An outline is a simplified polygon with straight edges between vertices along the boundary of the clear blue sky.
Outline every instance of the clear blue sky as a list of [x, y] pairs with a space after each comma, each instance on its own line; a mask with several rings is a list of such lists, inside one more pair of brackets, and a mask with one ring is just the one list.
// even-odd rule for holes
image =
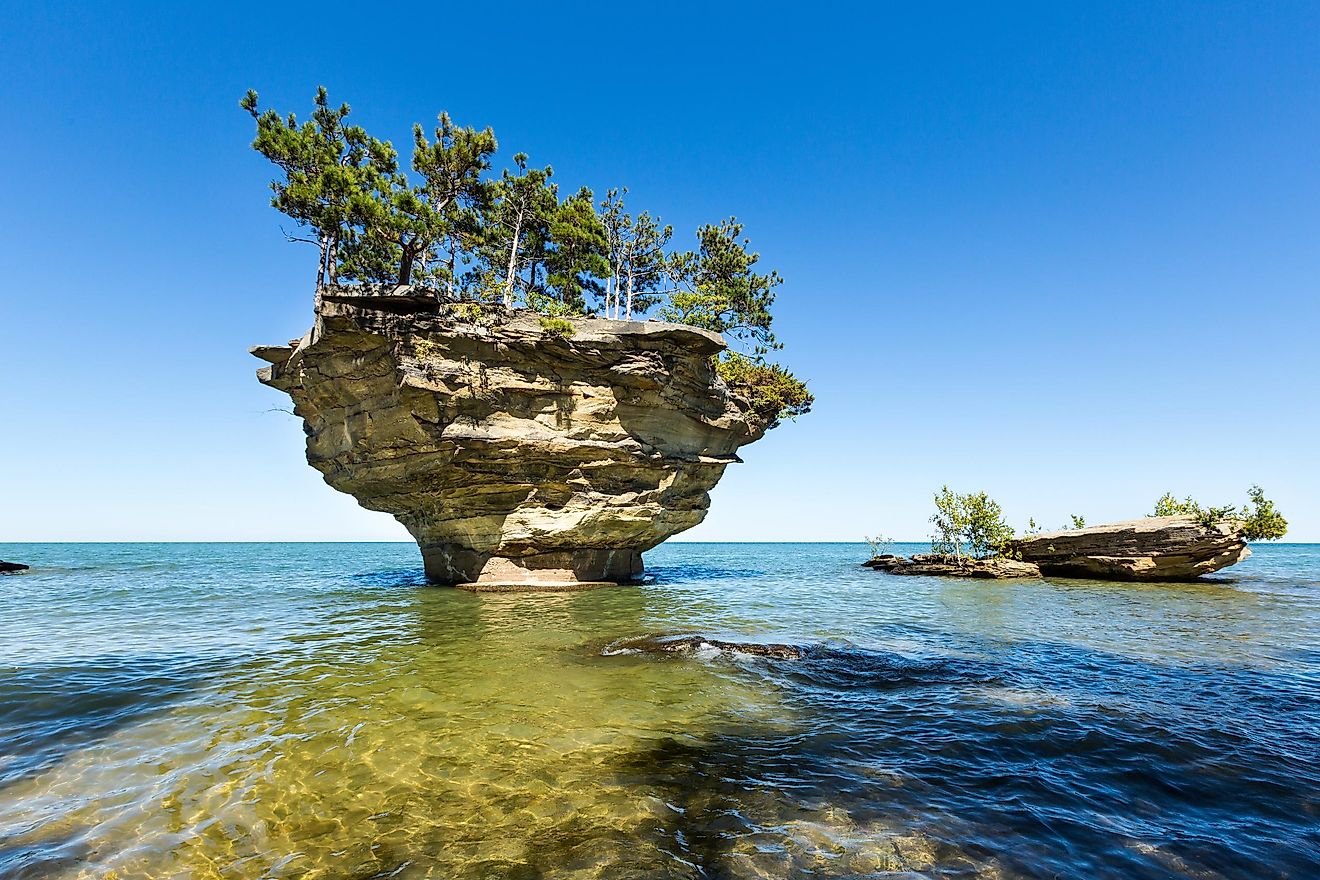
[[771, 8], [765, 4], [527, 4], [344, 5], [243, 4], [75, 4], [61, 10], [5, 0], [0, 5], [0, 102], [5, 126], [0, 247], [0, 540], [263, 539], [405, 539], [390, 517], [361, 510], [304, 463], [300, 423], [275, 411], [286, 399], [255, 382], [248, 345], [299, 337], [309, 321], [313, 253], [283, 241], [265, 189], [271, 170], [249, 147], [250, 121], [235, 104], [249, 86], [276, 108], [304, 111], [320, 83], [372, 130], [399, 141], [441, 109], [498, 133], [504, 159], [519, 149], [553, 166], [564, 185], [630, 185], [634, 205], [658, 212], [681, 231], [737, 213], [767, 261], [786, 277], [777, 318], [786, 361], [816, 392], [816, 411], [750, 447], [715, 492], [712, 515], [686, 539], [851, 540], [873, 532], [921, 539], [935, 488], [987, 489], [1020, 527], [1029, 515], [1054, 526], [1076, 511], [1094, 522], [1143, 514], [1165, 489], [1223, 504], [1260, 482], [1293, 522], [1292, 540], [1320, 540], [1320, 7], [1314, 3], [912, 4]]

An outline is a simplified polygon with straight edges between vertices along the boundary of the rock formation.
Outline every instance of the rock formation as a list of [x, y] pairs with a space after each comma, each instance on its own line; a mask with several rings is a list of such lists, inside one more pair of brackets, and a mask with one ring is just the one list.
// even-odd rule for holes
[[643, 654], [697, 656], [706, 651], [715, 651], [784, 660], [798, 660], [808, 656], [809, 650], [801, 646], [779, 643], [734, 642], [696, 635], [650, 636], [621, 639], [611, 643], [601, 652], [607, 656], [621, 654]]
[[432, 297], [401, 288], [393, 291], [333, 289], [320, 296], [314, 328], [298, 343], [251, 349], [271, 365], [257, 372], [262, 382], [290, 394], [307, 436], [307, 459], [334, 488], [352, 495], [366, 508], [392, 513], [418, 541], [429, 579], [490, 589], [622, 581], [641, 573], [641, 553], [704, 519], [712, 489], [741, 446], [761, 438], [768, 424], [718, 378], [710, 359], [725, 346], [719, 335], [679, 324], [573, 318], [570, 332], [531, 313], [475, 304], [441, 305]]
[[0, 559], [0, 574], [13, 574], [28, 570], [30, 567], [25, 564], [4, 561]]
[[874, 557], [862, 565], [893, 574], [986, 578], [1017, 578], [1047, 575], [1108, 580], [1185, 580], [1207, 574], [1238, 562], [1250, 555], [1239, 522], [1230, 519], [1206, 525], [1191, 516], [1154, 517], [1077, 529], [1035, 534], [1013, 540], [1010, 546], [1011, 558], [972, 559], [922, 553], [908, 557], [886, 554]]
[[1005, 558], [977, 559], [966, 557], [960, 559], [949, 556], [934, 554], [918, 554], [908, 557], [883, 553], [862, 564], [868, 567], [894, 574], [909, 575], [926, 575], [994, 579], [1027, 578], [1041, 576], [1041, 570], [1036, 564]]
[[1012, 548], [1024, 562], [1036, 563], [1044, 574], [1122, 580], [1183, 580], [1210, 573], [1236, 563], [1250, 555], [1239, 523], [1231, 519], [1205, 525], [1192, 516], [1146, 517], [1148, 518], [1091, 527], [1032, 535], [1014, 540]]

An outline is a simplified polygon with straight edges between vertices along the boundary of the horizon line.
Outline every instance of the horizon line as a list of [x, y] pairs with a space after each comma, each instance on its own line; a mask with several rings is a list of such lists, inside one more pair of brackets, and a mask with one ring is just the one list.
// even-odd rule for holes
[[[332, 539], [304, 540], [192, 539], [155, 539], [109, 540], [34, 540], [0, 541], [0, 546], [47, 544], [75, 545], [80, 544], [248, 544], [254, 545], [271, 544], [382, 544], [416, 545], [410, 540]], [[867, 544], [866, 539], [854, 540], [721, 540], [717, 541], [667, 540], [651, 550], [667, 544], [709, 545], [729, 545], [752, 544], [770, 545], [787, 544]], [[1280, 541], [1247, 542], [1252, 547], [1268, 546], [1320, 545], [1320, 540]], [[884, 543], [893, 544], [929, 544], [930, 538], [916, 540], [892, 539]]]

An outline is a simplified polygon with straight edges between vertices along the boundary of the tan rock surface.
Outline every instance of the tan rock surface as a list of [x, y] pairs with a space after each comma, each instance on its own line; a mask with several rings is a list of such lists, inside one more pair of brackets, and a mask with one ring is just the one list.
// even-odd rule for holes
[[874, 557], [863, 564], [868, 567], [894, 574], [907, 575], [924, 575], [990, 579], [1038, 578], [1042, 572], [1035, 564], [1003, 558], [975, 559], [965, 557], [961, 559], [937, 554], [918, 554], [908, 557], [889, 554]]
[[1124, 580], [1178, 580], [1198, 577], [1234, 564], [1251, 555], [1238, 523], [1230, 520], [1206, 525], [1189, 516], [1154, 517], [1077, 529], [1037, 534], [1015, 540], [1012, 546], [1024, 561], [1036, 563], [1044, 574]]
[[544, 332], [536, 315], [490, 307], [477, 319], [406, 293], [357, 297], [341, 289], [321, 297], [315, 326], [296, 347], [258, 346], [253, 354], [273, 364], [257, 372], [261, 382], [289, 393], [305, 426], [308, 460], [334, 488], [351, 494], [366, 508], [392, 513], [418, 541], [429, 578], [443, 583], [546, 584], [624, 580], [641, 573], [641, 552], [702, 521], [709, 505], [709, 494], [740, 446], [761, 438], [766, 426], [717, 377], [709, 358], [725, 346], [718, 334], [660, 322], [573, 319], [573, 337], [564, 340]]

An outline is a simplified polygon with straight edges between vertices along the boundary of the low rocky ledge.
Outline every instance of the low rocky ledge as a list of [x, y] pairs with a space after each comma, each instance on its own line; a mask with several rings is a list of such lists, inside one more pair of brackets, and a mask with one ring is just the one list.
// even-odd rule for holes
[[984, 578], [1019, 578], [1049, 576], [1128, 581], [1169, 581], [1190, 580], [1235, 564], [1250, 555], [1240, 522], [1231, 519], [1208, 524], [1186, 515], [1142, 519], [1025, 536], [1012, 541], [1007, 558], [976, 559], [927, 554], [906, 557], [889, 554], [874, 557], [862, 565], [894, 574]]
[[0, 574], [14, 574], [29, 570], [31, 567], [25, 564], [3, 561], [5, 560], [0, 560]]
[[967, 557], [959, 558], [936, 554], [918, 554], [908, 557], [889, 554], [884, 554], [872, 558], [862, 565], [892, 574], [907, 575], [923, 575], [991, 579], [1031, 578], [1041, 576], [1041, 570], [1037, 565], [1005, 558], [976, 559]]
[[1036, 534], [1017, 539], [1011, 545], [1015, 556], [1038, 566], [1043, 574], [1097, 579], [1147, 581], [1193, 579], [1237, 563], [1250, 555], [1240, 522], [1229, 520], [1206, 524], [1191, 516], [1154, 517], [1077, 529]]
[[632, 580], [642, 573], [641, 553], [703, 520], [710, 502], [709, 493], [742, 446], [760, 439], [769, 425], [720, 379], [711, 358], [726, 346], [719, 334], [664, 322], [586, 318], [544, 325], [536, 314], [488, 305], [438, 303], [431, 294], [392, 288], [330, 288], [319, 297], [314, 327], [295, 344], [256, 346], [251, 354], [270, 364], [257, 372], [261, 382], [289, 394], [304, 425], [307, 461], [333, 486], [369, 509], [392, 513], [417, 540], [429, 579], [477, 590], [566, 589]]

